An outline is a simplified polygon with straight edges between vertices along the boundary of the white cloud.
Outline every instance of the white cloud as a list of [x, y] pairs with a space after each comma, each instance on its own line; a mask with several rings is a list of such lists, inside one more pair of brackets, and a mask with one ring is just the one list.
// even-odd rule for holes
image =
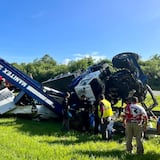
[[106, 58], [106, 56], [102, 55], [98, 52], [93, 52], [91, 53], [82, 54], [80, 53], [74, 54], [75, 60], [79, 60], [85, 58], [92, 57], [96, 63], [98, 61]]
[[68, 62], [70, 62], [72, 60], [76, 61], [80, 60], [84, 58], [87, 58], [92, 57], [95, 63], [96, 62], [97, 62], [106, 58], [106, 56], [102, 55], [98, 52], [94, 51], [94, 52], [82, 54], [83, 53], [78, 53], [74, 54], [72, 59], [70, 58], [66, 58], [63, 63], [64, 64], [68, 64]]
[[67, 65], [71, 60], [72, 59], [66, 58], [62, 64], [63, 64]]

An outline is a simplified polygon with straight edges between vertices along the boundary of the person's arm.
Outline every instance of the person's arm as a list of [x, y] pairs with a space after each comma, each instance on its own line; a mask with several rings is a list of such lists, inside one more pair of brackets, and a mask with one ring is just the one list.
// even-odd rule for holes
[[122, 119], [123, 125], [125, 128], [126, 124], [126, 107], [125, 107], [123, 112], [122, 113]]
[[147, 122], [148, 122], [147, 118], [144, 118], [143, 129], [145, 132], [147, 127]]
[[101, 102], [100, 101], [100, 106], [101, 118], [103, 117], [104, 108], [104, 104]]
[[103, 124], [104, 123], [103, 118], [104, 106], [104, 105], [101, 101], [100, 104], [100, 108], [101, 116], [100, 114], [101, 123]]
[[145, 110], [144, 111], [144, 107], [142, 112], [143, 124], [143, 130], [146, 131], [148, 120], [148, 116]]
[[143, 116], [143, 130], [146, 131], [148, 121], [148, 117], [146, 112], [145, 114], [141, 115]]

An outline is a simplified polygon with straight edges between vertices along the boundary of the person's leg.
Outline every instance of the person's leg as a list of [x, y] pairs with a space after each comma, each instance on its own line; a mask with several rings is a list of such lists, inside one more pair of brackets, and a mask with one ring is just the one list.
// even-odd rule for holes
[[100, 121], [97, 115], [95, 115], [95, 123], [94, 134], [98, 134], [99, 130], [98, 129], [100, 122]]
[[137, 125], [139, 124], [135, 124], [134, 129], [136, 139], [137, 149], [137, 154], [143, 154], [144, 153], [143, 140], [142, 134], [143, 128], [144, 127]]
[[85, 115], [85, 125], [86, 131], [89, 131], [89, 126], [90, 128], [89, 121], [89, 114], [86, 110]]
[[111, 121], [109, 121], [107, 126], [108, 134], [108, 139], [112, 139], [112, 133], [114, 122], [112, 119]]
[[126, 131], [125, 129], [126, 133], [126, 148], [129, 153], [133, 152], [132, 151], [132, 142], [133, 136], [132, 123], [127, 123], [126, 126]]
[[66, 130], [68, 131], [70, 129], [69, 122], [69, 118], [67, 118], [66, 121]]
[[103, 124], [101, 124], [101, 128], [102, 138], [103, 140], [107, 140], [108, 138], [107, 125], [107, 123], [105, 119]]

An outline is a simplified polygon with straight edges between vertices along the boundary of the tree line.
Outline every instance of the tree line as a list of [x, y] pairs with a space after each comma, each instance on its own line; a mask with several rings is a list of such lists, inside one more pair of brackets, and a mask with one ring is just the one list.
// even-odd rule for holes
[[[21, 64], [16, 63], [12, 63], [12, 65], [28, 75], [32, 75], [32, 77], [40, 83], [49, 79], [49, 78], [53, 78], [58, 75], [60, 74], [71, 73], [80, 70], [84, 70], [91, 66], [95, 64], [94, 59], [91, 57], [85, 58], [75, 61], [73, 60], [71, 61], [67, 64], [59, 64], [49, 55], [47, 54], [42, 57], [43, 58], [33, 60], [33, 62], [27, 63], [19, 63]], [[145, 61], [142, 61], [140, 58], [139, 62], [138, 62], [142, 70], [147, 77], [148, 79], [148, 83], [154, 91], [155, 90], [160, 90], [160, 55], [156, 54], [150, 59]], [[100, 60], [99, 63], [103, 61], [107, 63], [111, 68], [112, 66], [112, 61], [108, 59], [102, 59], [104, 60]], [[111, 70], [114, 70], [112, 67]]]

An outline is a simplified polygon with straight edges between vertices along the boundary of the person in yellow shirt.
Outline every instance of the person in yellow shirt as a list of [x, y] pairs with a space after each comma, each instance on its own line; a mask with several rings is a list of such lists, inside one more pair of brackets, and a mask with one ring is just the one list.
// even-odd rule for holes
[[112, 138], [112, 132], [110, 128], [109, 130], [109, 126], [112, 118], [111, 118], [113, 115], [112, 106], [111, 108], [111, 103], [106, 99], [105, 98], [104, 94], [101, 94], [99, 97], [98, 113], [98, 117], [100, 118], [101, 129], [102, 137], [103, 140], [108, 140]]

